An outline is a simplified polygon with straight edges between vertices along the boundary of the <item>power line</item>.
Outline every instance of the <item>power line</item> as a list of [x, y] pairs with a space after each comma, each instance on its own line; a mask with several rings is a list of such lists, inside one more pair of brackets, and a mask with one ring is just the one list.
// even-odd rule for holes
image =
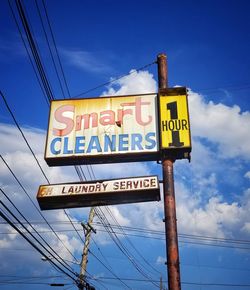
[[[221, 238], [220, 238], [209, 236], [196, 235], [180, 233], [178, 235], [180, 238], [196, 240], [203, 240], [209, 242], [214, 241], [223, 243], [227, 243], [247, 245], [250, 244], [250, 240], [237, 239]], [[123, 229], [128, 231], [129, 232], [135, 232], [149, 234], [147, 235], [135, 235], [130, 233], [126, 233], [126, 235], [145, 238], [149, 238], [162, 240], [164, 239], [159, 236], [165, 235], [164, 234], [164, 231], [154, 230], [143, 228], [124, 226], [123, 225]], [[66, 221], [50, 221], [51, 224], [67, 224], [70, 222]], [[99, 222], [93, 222], [93, 225], [98, 226], [104, 226]], [[119, 229], [118, 225], [113, 224], [109, 224], [114, 228]], [[120, 231], [117, 231], [114, 233], [119, 234], [124, 234]], [[72, 230], [70, 230], [64, 229], [66, 230], [61, 230], [58, 232], [70, 231]], [[34, 225], [36, 223], [40, 224], [42, 222], [37, 222], [33, 221]], [[80, 224], [78, 220], [73, 223]], [[100, 229], [97, 230], [100, 231], [104, 231], [106, 230]], [[203, 244], [205, 245], [209, 245], [211, 244], [205, 243]], [[7, 234], [5, 233], [1, 233], [0, 231], [0, 234]], [[160, 237], [153, 237], [156, 235]]]
[[243, 84], [243, 83], [241, 84], [231, 84], [219, 87], [203, 88], [197, 88], [196, 91], [200, 91], [204, 92], [209, 91], [207, 92], [212, 91], [222, 91], [224, 89], [230, 88], [228, 89], [233, 90], [237, 90], [235, 91], [240, 90], [248, 89], [250, 88], [250, 84], [248, 83]]
[[[229, 267], [225, 266], [208, 265], [204, 264], [198, 265], [187, 263], [182, 263], [183, 266], [196, 267], [208, 268], [215, 269], [220, 269], [234, 271], [246, 272], [250, 272], [250, 268]], [[20, 248], [16, 248], [6, 249], [5, 247], [1, 247], [0, 245], [0, 249], [4, 249], [4, 251], [32, 251], [32, 249]], [[107, 258], [103, 257], [105, 260], [106, 265], [108, 265], [110, 269], [114, 270], [112, 268], [112, 267], [106, 259]], [[64, 260], [69, 262], [71, 263], [75, 263], [72, 261]], [[4, 233], [7, 234], [16, 234], [14, 233]], [[94, 252], [91, 252], [91, 256], [92, 254]], [[86, 271], [87, 273], [89, 272], [87, 271]], [[0, 276], [1, 278], [1, 274]]]
[[42, 17], [41, 12], [38, 5], [37, 0], [35, 0], [35, 4], [37, 9], [41, 24], [42, 24], [42, 29], [44, 33], [46, 40], [46, 42], [48, 45], [49, 50], [51, 57], [55, 70], [61, 90], [64, 97], [65, 98], [64, 90], [63, 89], [59, 75], [56, 64], [54, 60], [54, 59], [51, 47], [49, 41], [48, 36], [46, 32]]
[[[105, 216], [105, 215], [100, 208], [98, 209], [95, 208], [95, 214], [97, 215], [112, 239], [117, 245], [118, 247], [125, 255], [140, 273], [145, 277], [149, 277], [140, 267], [136, 261], [135, 256], [132, 260], [131, 257], [134, 256], [130, 253], [128, 251], [125, 247], [121, 242], [114, 232], [114, 231], [108, 222], [106, 222], [107, 220]], [[108, 207], [105, 207], [106, 209], [117, 224], [120, 228], [121, 229], [123, 228], [120, 226], [115, 218], [110, 211]], [[91, 165], [90, 167], [92, 170], [93, 176], [94, 174], [92, 167]], [[136, 249], [132, 243], [130, 242], [131, 245]], [[109, 229], [110, 226], [111, 231], [107, 230]], [[155, 285], [154, 283], [154, 285], [158, 287], [158, 285]], [[117, 239], [117, 243], [116, 241]]]
[[41, 58], [35, 44], [35, 42], [30, 29], [30, 26], [27, 19], [25, 14], [24, 9], [20, 0], [15, 0], [15, 1], [20, 18], [26, 35], [31, 51], [37, 67], [39, 74], [46, 92], [47, 95], [51, 101], [53, 98], [53, 92], [50, 84], [48, 79], [47, 79], [45, 71], [42, 63]]
[[[77, 170], [78, 175], [81, 181], [82, 178], [82, 175], [86, 178], [83, 172], [81, 166], [79, 170]], [[46, 176], [45, 173], [44, 175], [46, 178], [49, 184], [49, 181]], [[65, 213], [69, 219], [71, 221], [69, 217], [66, 212]], [[29, 144], [30, 143], [26, 142], [27, 145], [29, 145]], [[15, 118], [13, 113], [12, 116], [14, 118]], [[25, 138], [24, 134], [21, 135]], [[49, 100], [51, 100], [51, 97], [49, 97]], [[76, 231], [78, 235], [80, 234]], [[18, 125], [17, 121], [16, 124]], [[34, 153], [33, 156], [35, 157]], [[31, 149], [30, 145], [29, 147]], [[21, 131], [20, 127], [19, 128]], [[5, 100], [6, 102], [6, 99]], [[6, 103], [7, 105], [7, 102]], [[73, 226], [73, 223], [72, 224]]]
[[[24, 20], [22, 21], [26, 34], [30, 37], [27, 39], [30, 39], [29, 43], [32, 50], [32, 51], [36, 52], [33, 55], [36, 61], [37, 68], [41, 71], [41, 77], [46, 81], [44, 82], [43, 82], [45, 89], [47, 88], [46, 93], [47, 91], [47, 96], [49, 101], [55, 99], [49, 84], [49, 82], [46, 76], [46, 74], [41, 64], [42, 63], [38, 53], [36, 53], [38, 51], [34, 42], [31, 31], [29, 27], [29, 24], [26, 18], [23, 7], [22, 6], [20, 0], [16, 0], [16, 4], [18, 8], [19, 13], [20, 17]], [[45, 29], [43, 25], [43, 23], [42, 19], [38, 5], [37, 6], [37, 7], [41, 20], [45, 35], [47, 36]], [[64, 212], [67, 217], [71, 223], [74, 229], [75, 229], [71, 220], [65, 209]], [[48, 179], [44, 173], [44, 175], [48, 183], [50, 184], [50, 183]], [[49, 47], [50, 47], [49, 42], [47, 37], [46, 38], [47, 42]], [[78, 232], [76, 231], [77, 234], [80, 238], [81, 241], [82, 239]], [[51, 51], [52, 50], [50, 50], [52, 58], [53, 60], [53, 55]], [[58, 79], [60, 83], [61, 84], [59, 76], [58, 75]], [[57, 69], [54, 61], [55, 68], [57, 72]], [[45, 4], [44, 6], [45, 10], [46, 10]], [[80, 177], [79, 173], [78, 171], [78, 176]], [[59, 55], [57, 54], [57, 55], [59, 59]]]
[[40, 285], [57, 286], [62, 286], [75, 285], [75, 283], [54, 283], [38, 282], [27, 282], [17, 281], [19, 282], [11, 281], [6, 281], [6, 282], [4, 281], [0, 281], [0, 285], [16, 285], [14, 284], [23, 285]]
[[[43, 175], [49, 184], [51, 184], [50, 183], [38, 160], [36, 157], [36, 156], [30, 145], [25, 136], [14, 115], [8, 104], [8, 103], [5, 97], [1, 91], [0, 92], [0, 93], [8, 110], [12, 117], [15, 123], [25, 142], [32, 154], [36, 161], [36, 162], [40, 169]], [[61, 242], [67, 250], [74, 258], [77, 262], [77, 260], [74, 256], [65, 245], [58, 235], [56, 233], [54, 234], [58, 236], [57, 237]], [[45, 217], [44, 217], [36, 206], [35, 207], [39, 213], [43, 218], [46, 221]], [[64, 209], [64, 212], [68, 218], [70, 222], [72, 222], [71, 221], [68, 215]], [[47, 223], [48, 225], [52, 230], [53, 232], [53, 228]], [[14, 174], [15, 179], [17, 180], [16, 176]], [[77, 235], [79, 235], [79, 234], [76, 230]], [[20, 186], [20, 182], [18, 180], [18, 182]], [[11, 170], [12, 174], [14, 173]], [[35, 204], [32, 201], [33, 205]], [[5, 163], [7, 166], [6, 162]], [[8, 168], [10, 169], [9, 166]], [[22, 185], [21, 187], [23, 188]]]
[[[25, 217], [20, 211], [14, 204], [2, 189], [0, 187], [0, 190], [11, 204], [16, 210], [25, 220], [31, 227], [34, 231], [42, 240], [49, 248], [53, 253], [55, 253], [53, 254], [40, 243], [42, 242], [39, 242], [42, 247], [55, 259], [59, 262], [62, 263], [56, 258], [58, 257], [63, 263], [67, 266], [63, 266], [65, 267], [69, 270], [72, 271], [72, 269], [68, 263], [61, 257], [58, 254], [47, 242], [33, 226]], [[33, 235], [31, 231], [29, 231], [27, 232], [33, 236]], [[20, 221], [16, 219], [18, 222], [19, 225], [20, 223]], [[2, 201], [0, 201], [1, 204], [3, 205]], [[57, 257], [56, 257], [53, 255], [55, 254]], [[8, 211], [10, 214], [9, 210], [8, 208]], [[4, 206], [5, 208], [5, 205]]]
[[90, 92], [102, 87], [106, 86], [119, 80], [125, 77], [133, 74], [140, 71], [145, 69], [157, 63], [155, 60], [154, 62], [147, 64], [139, 68], [135, 69], [134, 69], [128, 73], [114, 78], [111, 78], [113, 79], [109, 81], [96, 86], [97, 87], [94, 87], [85, 91], [74, 96], [73, 98], [79, 98], [81, 96], [85, 95]]
[[[179, 243], [184, 244], [198, 245], [210, 247], [218, 247], [235, 249], [248, 250], [250, 250], [250, 247], [243, 247], [234, 245], [220, 244], [222, 243], [212, 244], [212, 243], [208, 241], [207, 243], [201, 242], [189, 241], [183, 240], [179, 240]], [[144, 238], [148, 239], [152, 239], [161, 241], [165, 241], [165, 238], [161, 237], [156, 237], [147, 235], [143, 235], [127, 233], [125, 234], [132, 237]], [[66, 230], [56, 230], [57, 233], [66, 232], [74, 232], [74, 230], [64, 229]], [[2, 232], [2, 233], [0, 231], [0, 234], [2, 234], [12, 235], [13, 233]], [[123, 233], [115, 231], [113, 232], [118, 235], [123, 235]], [[48, 233], [52, 231], [50, 231], [40, 231], [40, 233]], [[103, 229], [99, 229], [98, 231], [104, 232], [108, 232], [107, 231]], [[76, 229], [79, 233], [81, 230], [81, 229], [78, 230]], [[179, 235], [178, 235], [179, 237], [181, 236]], [[196, 239], [194, 238], [193, 238], [194, 240]]]
[[9, 278], [24, 279], [46, 279], [59, 278], [63, 278], [64, 276], [59, 275], [47, 276], [49, 275], [45, 276], [22, 276], [14, 275], [0, 274], [0, 278]]
[[55, 235], [62, 244], [64, 247], [76, 261], [77, 261], [76, 257], [75, 257], [62, 240], [54, 230], [50, 224], [48, 222], [44, 216], [38, 208], [30, 197], [28, 193], [13, 171], [5, 160], [2, 156], [1, 154], [0, 156], [2, 160], [5, 164], [19, 185], [23, 190], [35, 208], [39, 214], [43, 219]]
[[[46, 32], [45, 31], [43, 23], [41, 16], [40, 11], [38, 7], [38, 4], [37, 7], [39, 13], [40, 19], [42, 23], [43, 29], [45, 33], [47, 42], [48, 42], [48, 46], [49, 44], [49, 43]], [[22, 10], [22, 6], [21, 8], [20, 6], [19, 12], [20, 14], [24, 14]], [[137, 69], [139, 70], [143, 69], [149, 66], [148, 64], [147, 66], [144, 66], [143, 68]], [[27, 30], [29, 35], [32, 34], [29, 31], [29, 29], [27, 29]], [[26, 27], [28, 28], [27, 26], [29, 25], [26, 23], [27, 21], [23, 24], [26, 24]], [[34, 45], [32, 41], [31, 40], [31, 45]], [[79, 171], [77, 171], [79, 177], [80, 177], [79, 175]], [[53, 62], [55, 66], [55, 62], [53, 60]], [[25, 15], [22, 17], [25, 18]], [[52, 57], [53, 57], [52, 53], [51, 53]], [[117, 78], [119, 79], [122, 77]], [[51, 51], [51, 50], [50, 48], [50, 53]], [[131, 71], [130, 75], [132, 73]], [[123, 77], [126, 75], [122, 76]], [[21, 6], [21, 4], [19, 5]], [[152, 65], [151, 63], [150, 65]], [[115, 81], [114, 79], [113, 81]], [[37, 5], [37, 2], [36, 3]], [[32, 37], [31, 38], [32, 40]], [[55, 67], [56, 69], [56, 66]]]
[[[203, 283], [191, 282], [184, 281], [180, 283], [184, 285], [189, 285], [206, 286], [214, 286], [235, 287], [250, 287], [250, 284], [242, 284], [224, 283]], [[121, 278], [122, 280], [127, 281], [144, 282], [149, 282], [149, 281], [145, 279], [129, 278]], [[97, 277], [99, 278], [94, 278], [95, 281], [96, 280], [114, 280], [114, 278], [112, 277]], [[159, 280], [152, 280], [153, 282], [157, 282]], [[167, 280], [163, 280], [164, 283], [167, 283]], [[89, 276], [89, 279], [94, 279], [93, 278], [91, 278]]]
[[[32, 233], [28, 230], [14, 214], [1, 200], [0, 203], [5, 209], [18, 223], [19, 224], [23, 227], [28, 234], [30, 234], [35, 241], [46, 251], [60, 264], [70, 272], [75, 275], [77, 274], [72, 270], [72, 269], [66, 262], [62, 260], [62, 258], [58, 256], [64, 263], [64, 264], [45, 247]], [[20, 211], [15, 207], [15, 208], [20, 214]], [[3, 190], [1, 189], [0, 189], [2, 193], [4, 193], [5, 194]], [[49, 258], [49, 261], [51, 261], [51, 258]], [[46, 256], [45, 256], [46, 258], [48, 257]]]
[[[17, 5], [19, 15], [22, 21], [23, 26], [30, 46], [36, 65], [43, 83], [49, 102], [50, 101], [55, 98], [54, 97], [49, 82], [46, 76], [45, 70], [43, 69], [42, 62], [35, 44], [35, 42], [30, 29], [29, 26], [28, 22], [25, 15], [24, 9], [20, 1], [16, 0], [16, 7]], [[43, 23], [42, 19], [38, 5], [37, 6], [38, 12], [40, 17], [46, 38], [49, 47], [50, 49], [50, 47], [46, 32]], [[86, 178], [81, 168], [80, 169], [77, 173], [80, 179], [82, 175]], [[70, 221], [74, 229], [75, 229], [73, 224], [67, 212], [64, 209], [64, 212], [67, 217]], [[65, 83], [69, 94], [69, 92], [68, 87], [66, 81], [63, 70], [62, 71], [65, 81]], [[42, 171], [42, 172], [48, 183], [50, 183], [44, 172]], [[80, 238], [83, 242], [82, 238], [76, 230], [77, 235], [80, 237]], [[46, 14], [47, 17], [47, 14], [45, 4], [43, 3]], [[42, 170], [42, 169], [39, 163], [36, 158], [36, 160], [37, 162], [41, 170]], [[51, 49], [50, 50], [53, 61], [53, 55]], [[57, 54], [58, 58], [61, 66], [61, 64], [58, 53]], [[58, 74], [58, 79], [61, 85], [60, 79]], [[53, 62], [55, 66], [56, 71], [57, 71], [56, 67], [55, 62]], [[57, 52], [57, 50], [56, 46], [54, 41], [55, 48]], [[33, 155], [35, 159], [36, 157], [34, 153]], [[13, 117], [15, 116], [12, 113]], [[25, 136], [22, 133], [23, 137]], [[49, 23], [50, 29], [51, 27]], [[27, 144], [28, 146], [28, 142], [26, 142]], [[30, 145], [29, 148], [31, 149]], [[52, 34], [52, 29], [51, 32]], [[54, 36], [53, 39], [54, 40]]]
[[22, 136], [25, 142], [33, 156], [43, 175], [47, 182], [49, 183], [49, 181], [36, 156], [25, 136], [15, 117], [7, 102], [7, 100], [1, 90], [0, 93], [0, 94], [4, 102], [6, 107], [12, 118], [15, 124]]
[[126, 288], [131, 289], [133, 288], [130, 287], [121, 279], [112, 271], [114, 270], [112, 270], [108, 267], [106, 267], [108, 266], [104, 264], [106, 263], [104, 263], [90, 250], [89, 249], [89, 253], [103, 265], [111, 274], [113, 274], [114, 277], [116, 277], [116, 279], [120, 281]]
[[42, 0], [42, 2], [44, 9], [46, 18], [50, 32], [52, 39], [56, 54], [63, 78], [65, 86], [67, 90], [69, 97], [71, 97], [67, 81], [65, 75], [64, 71], [59, 55], [55, 39], [51, 25], [47, 10], [46, 5], [44, 0]]
[[[95, 211], [100, 220], [103, 224], [108, 234], [109, 234], [111, 238], [120, 250], [131, 263], [139, 273], [150, 280], [151, 279], [141, 268], [136, 261], [135, 257], [133, 257], [133, 256], [123, 244], [117, 236], [113, 229], [110, 227], [106, 217], [100, 208], [98, 209], [95, 210]], [[159, 285], [154, 283], [153, 284], [154, 286], [159, 287]]]
[[48, 106], [49, 105], [48, 101], [46, 97], [46, 94], [42, 85], [37, 72], [35, 68], [34, 64], [31, 58], [30, 53], [26, 44], [23, 36], [19, 25], [13, 9], [10, 3], [10, 0], [8, 0], [8, 2], [13, 18], [16, 25], [21, 38], [25, 48], [27, 54], [30, 62], [32, 66], [34, 72], [36, 76], [36, 78], [41, 89], [46, 102], [47, 102]]
[[144, 262], [144, 263], [152, 269], [159, 274], [161, 274], [161, 272], [160, 272], [154, 267], [145, 259], [130, 240], [127, 235], [122, 226], [120, 225], [110, 209], [108, 208], [110, 207], [106, 207], [107, 210], [111, 217], [118, 227], [118, 228], [122, 233], [128, 242], [140, 257]]
[[[68, 273], [64, 270], [52, 260], [39, 248], [27, 237], [26, 237], [18, 227], [14, 225], [10, 219], [0, 210], [0, 216], [12, 227], [23, 237], [26, 241], [42, 255], [46, 257], [56, 268], [67, 276], [75, 282], [76, 281], [75, 278]], [[22, 224], [23, 228], [25, 228], [27, 230], [23, 225]], [[1, 203], [2, 205], [2, 202]]]

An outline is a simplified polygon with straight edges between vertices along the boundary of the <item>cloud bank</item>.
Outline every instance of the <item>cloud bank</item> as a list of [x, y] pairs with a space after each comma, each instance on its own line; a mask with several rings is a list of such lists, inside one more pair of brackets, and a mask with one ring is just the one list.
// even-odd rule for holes
[[[249, 140], [250, 112], [244, 112], [236, 105], [232, 107], [219, 103], [207, 102], [203, 96], [190, 90], [188, 98], [190, 111], [193, 148], [191, 165], [184, 161], [175, 161], [175, 181], [179, 232], [184, 233], [220, 237], [241, 238], [250, 236], [250, 222], [249, 211], [250, 201], [249, 168], [250, 144]], [[34, 202], [38, 186], [46, 183], [38, 167], [16, 128], [7, 124], [0, 124], [1, 154], [24, 185]], [[133, 225], [155, 230], [163, 230], [163, 201], [156, 203], [144, 203], [110, 207], [113, 214], [121, 225]], [[77, 181], [77, 175], [72, 167], [59, 167], [49, 168], [43, 160], [45, 137], [45, 132], [36, 128], [23, 128], [25, 135], [29, 141], [49, 179], [53, 183]], [[155, 92], [157, 88], [153, 75], [146, 71], [132, 73], [117, 81], [107, 88], [103, 95], [120, 95]], [[153, 163], [132, 163], [124, 164], [93, 165], [93, 169], [97, 179], [151, 174], [162, 171], [160, 165]], [[1, 162], [0, 169], [1, 181], [0, 185], [29, 219], [34, 220], [40, 217], [28, 203], [27, 198], [18, 186], [5, 165]], [[0, 237], [0, 248], [7, 248], [16, 247], [22, 243], [18, 235], [13, 234], [6, 237]], [[72, 252], [81, 247], [79, 241], [74, 234], [65, 234], [60, 235]], [[48, 219], [58, 221], [68, 220], [62, 211], [52, 211], [44, 213]], [[77, 220], [84, 215], [87, 219], [89, 209], [77, 209], [69, 211], [72, 217]], [[48, 240], [66, 257], [70, 258], [65, 250], [56, 244], [56, 239], [52, 236], [48, 236]], [[106, 243], [107, 239], [98, 238], [98, 241]], [[11, 228], [5, 225], [4, 229], [11, 232]], [[88, 175], [87, 167], [83, 167], [84, 172]], [[99, 238], [103, 234], [99, 233]]]

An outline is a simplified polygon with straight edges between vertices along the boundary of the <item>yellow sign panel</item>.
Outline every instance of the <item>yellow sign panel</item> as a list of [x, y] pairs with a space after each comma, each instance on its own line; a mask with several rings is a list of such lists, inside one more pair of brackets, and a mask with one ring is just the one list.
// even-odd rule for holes
[[175, 148], [179, 149], [186, 148], [191, 148], [190, 127], [189, 117], [188, 110], [187, 95], [176, 95], [166, 96], [160, 95], [160, 121], [161, 145], [161, 149], [170, 149]]

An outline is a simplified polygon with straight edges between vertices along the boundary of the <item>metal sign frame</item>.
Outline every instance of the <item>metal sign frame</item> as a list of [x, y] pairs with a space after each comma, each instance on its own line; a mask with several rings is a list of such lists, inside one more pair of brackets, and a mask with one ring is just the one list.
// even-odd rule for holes
[[[159, 89], [158, 98], [158, 113], [159, 141], [159, 145], [162, 157], [166, 157], [170, 158], [174, 160], [179, 159], [188, 159], [190, 162], [190, 154], [192, 149], [191, 138], [190, 128], [189, 113], [187, 95], [187, 91], [186, 87], [179, 87], [175, 88], [169, 88]], [[162, 130], [161, 109], [160, 103], [161, 101], [161, 97], [171, 97], [175, 95], [178, 99], [178, 96], [186, 96], [187, 118], [185, 125], [187, 126], [188, 136], [188, 145], [180, 145], [182, 144], [175, 146], [174, 144], [171, 146], [167, 147], [162, 145], [163, 144], [162, 135]], [[178, 120], [178, 117], [175, 116], [175, 119]], [[177, 112], [177, 107], [176, 110]]]
[[[49, 138], [51, 138], [51, 130], [50, 125], [52, 121], [52, 116], [51, 107], [50, 110], [46, 142], [45, 154], [44, 158], [49, 166], [74, 165], [87, 164], [110, 163], [128, 162], [143, 161], [154, 161], [159, 160], [159, 125], [158, 118], [159, 120], [158, 111], [158, 97], [156, 93], [149, 93], [147, 94], [139, 94], [122, 96], [102, 97], [95, 98], [77, 99], [60, 100], [51, 101], [51, 103], [62, 102], [78, 102], [82, 101], [87, 103], [88, 101], [97, 103], [103, 100], [107, 99], [111, 99], [115, 101], [119, 99], [129, 100], [129, 98], [144, 98], [142, 97], [150, 98], [152, 95], [152, 103], [149, 104], [154, 108], [154, 112], [151, 112], [152, 121], [152, 125], [155, 129], [154, 136], [150, 136], [151, 140], [148, 136], [148, 144], [155, 142], [155, 146], [152, 145], [153, 149], [146, 149], [140, 150], [139, 145], [137, 145], [137, 150], [120, 153], [112, 152], [108, 154], [97, 153], [96, 155], [77, 154], [69, 156], [56, 156], [52, 157], [48, 155], [49, 150], [48, 146], [50, 146], [49, 142]], [[116, 123], [117, 127], [114, 129], [117, 130], [121, 129], [121, 124]], [[139, 133], [143, 134], [143, 125]], [[132, 109], [136, 112], [136, 107]], [[143, 108], [144, 109], [141, 104], [141, 112]], [[132, 127], [131, 132], [134, 128]], [[127, 111], [129, 111], [127, 106]], [[125, 128], [125, 122], [124, 125]]]

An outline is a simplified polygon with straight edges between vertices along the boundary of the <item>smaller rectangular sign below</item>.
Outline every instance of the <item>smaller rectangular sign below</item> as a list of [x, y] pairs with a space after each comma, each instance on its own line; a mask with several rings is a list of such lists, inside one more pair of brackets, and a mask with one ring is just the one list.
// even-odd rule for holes
[[160, 191], [158, 177], [156, 176], [146, 176], [144, 177], [129, 178], [95, 181], [90, 181], [82, 183], [57, 184], [51, 185], [41, 185], [38, 190], [37, 199], [41, 210], [58, 209], [68, 208], [87, 207], [107, 205], [131, 203], [151, 201], [160, 201]]

